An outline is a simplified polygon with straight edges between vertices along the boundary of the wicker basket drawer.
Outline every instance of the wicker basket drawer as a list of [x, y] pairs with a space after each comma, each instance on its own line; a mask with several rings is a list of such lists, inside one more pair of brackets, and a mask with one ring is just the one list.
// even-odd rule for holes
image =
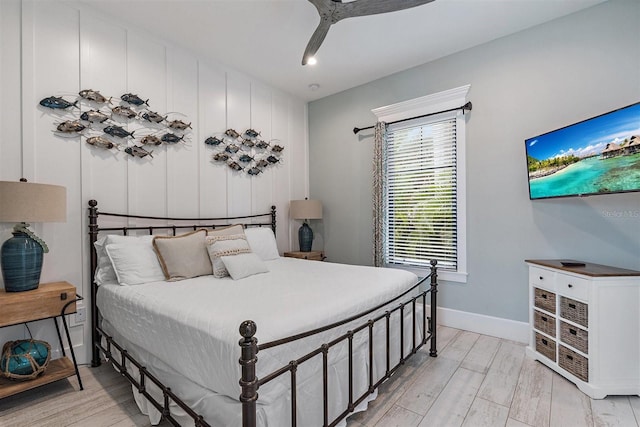
[[540, 312], [534, 309], [534, 328], [550, 336], [555, 337], [556, 335], [556, 320], [554, 316], [547, 315]]
[[552, 292], [542, 289], [534, 288], [534, 305], [539, 308], [555, 314], [556, 312], [556, 294]]
[[588, 327], [588, 305], [572, 299], [565, 297], [560, 297], [560, 316], [565, 319], [569, 320], [585, 327]]
[[588, 359], [561, 345], [559, 347], [559, 360], [558, 362], [559, 366], [563, 368], [577, 377], [586, 382], [588, 382]]
[[560, 338], [562, 342], [567, 344], [573, 347], [586, 354], [588, 354], [588, 332], [580, 328], [571, 325], [565, 322], [561, 321], [560, 326]]
[[535, 333], [536, 347], [536, 351], [541, 354], [545, 356], [553, 361], [556, 361], [556, 344], [554, 340], [549, 339], [538, 333]]

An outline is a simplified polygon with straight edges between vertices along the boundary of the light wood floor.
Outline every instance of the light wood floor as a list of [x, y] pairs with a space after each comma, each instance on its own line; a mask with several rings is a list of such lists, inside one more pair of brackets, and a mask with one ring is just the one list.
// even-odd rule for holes
[[[382, 385], [379, 398], [371, 404], [366, 412], [357, 414], [349, 419], [348, 427], [402, 427], [497, 426], [516, 427], [539, 426], [562, 427], [603, 426], [640, 427], [640, 397], [615, 396], [602, 400], [592, 400], [578, 390], [574, 385], [541, 364], [525, 357], [524, 345], [500, 339], [441, 326], [439, 330], [439, 357], [431, 358], [425, 353], [419, 353], [391, 379]], [[0, 426], [39, 427], [43, 426], [112, 427], [150, 426], [147, 418], [140, 414], [133, 400], [129, 384], [108, 365], [97, 368], [82, 367], [80, 372], [86, 389], [80, 393], [75, 378], [64, 380], [15, 396], [0, 400]]]

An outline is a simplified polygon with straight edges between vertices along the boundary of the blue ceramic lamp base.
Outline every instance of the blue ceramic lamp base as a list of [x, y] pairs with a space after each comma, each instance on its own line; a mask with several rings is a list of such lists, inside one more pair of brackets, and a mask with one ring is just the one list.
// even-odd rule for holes
[[313, 237], [313, 231], [305, 221], [300, 228], [298, 232], [300, 252], [310, 252], [312, 247]]
[[1, 249], [1, 268], [4, 281], [5, 291], [10, 292], [17, 292], [26, 291], [38, 288], [42, 266], [43, 256], [43, 247], [24, 232], [13, 231], [13, 237], [4, 242]]

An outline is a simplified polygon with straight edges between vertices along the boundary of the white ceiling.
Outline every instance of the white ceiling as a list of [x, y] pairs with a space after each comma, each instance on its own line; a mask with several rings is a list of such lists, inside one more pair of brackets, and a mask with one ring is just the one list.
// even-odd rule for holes
[[[305, 47], [319, 20], [315, 7], [306, 0], [78, 0], [114, 17], [192, 51], [199, 57], [227, 65], [308, 101], [318, 99], [522, 30], [600, 3], [605, 0], [440, 0], [410, 9], [386, 14], [346, 19], [332, 26], [317, 54], [318, 64], [302, 66], [301, 61]], [[308, 86], [315, 83], [321, 87], [312, 91]]]

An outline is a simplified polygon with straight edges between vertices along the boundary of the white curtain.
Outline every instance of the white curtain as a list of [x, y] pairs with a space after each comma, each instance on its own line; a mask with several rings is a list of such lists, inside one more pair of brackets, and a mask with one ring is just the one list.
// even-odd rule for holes
[[386, 201], [386, 150], [384, 149], [386, 137], [386, 131], [387, 127], [385, 122], [379, 122], [375, 124], [374, 145], [373, 168], [373, 248], [374, 252], [373, 257], [374, 265], [379, 267], [384, 265], [385, 229]]

